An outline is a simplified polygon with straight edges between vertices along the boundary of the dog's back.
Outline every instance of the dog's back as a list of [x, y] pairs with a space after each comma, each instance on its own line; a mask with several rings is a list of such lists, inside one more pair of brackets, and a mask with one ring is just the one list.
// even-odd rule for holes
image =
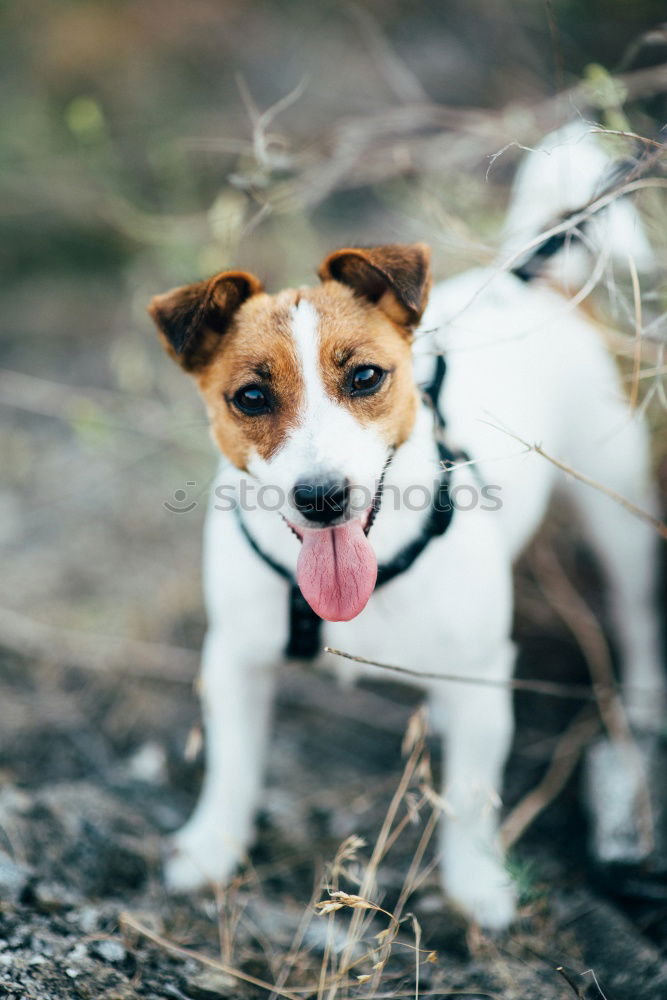
[[[539, 525], [551, 489], [560, 477], [555, 466], [526, 448], [535, 444], [581, 473], [608, 482], [611, 475], [616, 491], [639, 500], [645, 496], [647, 477], [647, 441], [641, 419], [630, 422], [622, 383], [606, 342], [605, 328], [579, 307], [579, 300], [602, 278], [604, 267], [615, 261], [627, 269], [630, 256], [638, 270], [652, 268], [654, 260], [637, 211], [630, 201], [621, 199], [586, 223], [586, 246], [565, 240], [553, 257], [536, 263], [535, 273], [516, 274], [527, 254], [535, 253], [535, 234], [590, 200], [609, 176], [612, 160], [588, 125], [579, 122], [551, 135], [525, 159], [514, 187], [499, 266], [470, 270], [434, 287], [422, 324], [423, 331], [436, 330], [435, 340], [448, 359], [441, 407], [448, 416], [450, 436], [478, 461], [484, 479], [502, 487], [502, 509], [511, 550], [516, 555]], [[620, 463], [619, 455], [633, 456]]]

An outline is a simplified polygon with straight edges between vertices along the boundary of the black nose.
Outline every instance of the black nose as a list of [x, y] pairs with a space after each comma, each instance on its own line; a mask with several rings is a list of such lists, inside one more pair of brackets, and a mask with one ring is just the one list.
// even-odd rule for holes
[[346, 512], [349, 501], [349, 484], [347, 480], [313, 480], [303, 481], [296, 484], [293, 491], [293, 501], [295, 506], [307, 520], [322, 524], [328, 524], [343, 516]]

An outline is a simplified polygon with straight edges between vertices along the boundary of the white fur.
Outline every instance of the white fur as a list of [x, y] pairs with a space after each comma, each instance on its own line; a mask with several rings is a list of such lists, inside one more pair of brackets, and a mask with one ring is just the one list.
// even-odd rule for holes
[[[302, 298], [292, 312], [292, 331], [305, 385], [305, 395], [297, 426], [289, 435], [277, 454], [265, 461], [255, 454], [249, 462], [247, 467], [256, 480], [276, 485], [286, 500], [281, 512], [295, 525], [308, 527], [309, 523], [290, 502], [291, 492], [296, 484], [304, 479], [326, 477], [336, 480], [347, 479], [354, 495], [373, 497], [388, 453], [387, 445], [373, 427], [363, 427], [346, 408], [334, 402], [325, 391], [321, 375], [319, 327], [316, 310], [308, 300]], [[251, 518], [248, 523], [259, 521], [256, 528], [263, 536], [267, 530], [273, 535], [275, 527], [275, 517], [268, 526], [264, 518]]]
[[[485, 483], [500, 486], [501, 510], [457, 510], [447, 533], [433, 541], [407, 572], [375, 592], [363, 613], [349, 623], [325, 624], [323, 642], [364, 656], [404, 664], [423, 671], [476, 675], [503, 682], [513, 674], [511, 564], [538, 526], [556, 484], [569, 493], [607, 572], [614, 620], [620, 637], [624, 677], [639, 687], [662, 688], [659, 649], [650, 593], [657, 555], [652, 530], [602, 494], [562, 475], [546, 460], [522, 447], [505, 429], [526, 439], [650, 510], [653, 502], [644, 425], [628, 413], [615, 370], [592, 322], [568, 310], [564, 298], [540, 283], [525, 285], [512, 276], [488, 269], [469, 272], [435, 287], [422, 327], [439, 327], [448, 367], [441, 403], [452, 444], [469, 450]], [[209, 879], [225, 881], [242, 858], [252, 838], [252, 817], [259, 801], [275, 663], [279, 662], [287, 637], [287, 593], [285, 583], [250, 550], [232, 514], [217, 510], [214, 497], [205, 536], [205, 584], [210, 624], [202, 665], [208, 760], [204, 788], [193, 817], [177, 836], [166, 876], [172, 888], [190, 889]], [[424, 686], [430, 699], [432, 724], [448, 740], [443, 791], [454, 814], [440, 833], [444, 891], [470, 916], [490, 928], [505, 928], [515, 914], [515, 897], [496, 838], [498, 792], [514, 726], [508, 690], [429, 681]], [[303, 300], [294, 313], [294, 335], [309, 388], [300, 424], [272, 463], [253, 463], [252, 473], [291, 485], [314, 468], [343, 472], [356, 481], [375, 479], [383, 460], [382, 443], [327, 398], [318, 373], [316, 315]], [[399, 449], [387, 475], [387, 490], [420, 484], [430, 488], [439, 469], [430, 412], [422, 406], [410, 439]], [[424, 512], [393, 508], [386, 499], [370, 535], [380, 562], [387, 560], [420, 529]], [[248, 524], [266, 550], [293, 569], [300, 546], [274, 513], [259, 510], [246, 516]], [[633, 720], [642, 727], [661, 724], [665, 705], [657, 698], [631, 706]], [[480, 489], [474, 468], [462, 466], [453, 473], [453, 487]]]
[[[547, 136], [532, 154], [524, 159], [517, 173], [505, 225], [503, 259], [508, 259], [523, 248], [543, 230], [556, 224], [562, 216], [577, 210], [602, 193], [602, 189], [610, 180], [607, 170], [612, 161], [608, 151], [618, 139], [596, 135], [594, 125], [578, 120], [566, 125]], [[616, 199], [604, 212], [594, 215], [582, 228], [585, 238], [585, 245], [575, 239], [548, 265], [548, 273], [563, 286], [575, 289], [589, 277], [591, 251], [595, 254], [607, 254], [625, 269], [631, 256], [639, 271], [650, 271], [655, 265], [655, 258], [633, 203], [627, 199]]]

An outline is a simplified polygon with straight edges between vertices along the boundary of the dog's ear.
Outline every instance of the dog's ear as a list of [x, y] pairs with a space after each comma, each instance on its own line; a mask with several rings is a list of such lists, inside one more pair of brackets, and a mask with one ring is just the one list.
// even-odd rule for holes
[[149, 313], [156, 324], [169, 354], [188, 372], [196, 372], [207, 365], [219, 347], [221, 337], [229, 327], [235, 313], [248, 298], [262, 291], [260, 280], [248, 273], [239, 271], [227, 271], [201, 282], [177, 288], [153, 298], [148, 307]]
[[426, 244], [418, 243], [409, 245], [392, 244], [368, 248], [345, 248], [334, 252], [325, 259], [317, 273], [322, 281], [335, 280], [352, 288], [356, 294], [379, 306], [393, 321], [410, 328], [417, 324], [424, 310], [431, 284], [430, 259], [430, 249]]

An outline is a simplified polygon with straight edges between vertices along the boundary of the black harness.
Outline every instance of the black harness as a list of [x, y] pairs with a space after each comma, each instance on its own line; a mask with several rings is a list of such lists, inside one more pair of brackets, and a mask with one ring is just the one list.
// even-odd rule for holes
[[[417, 537], [403, 547], [389, 562], [378, 566], [376, 588], [385, 584], [407, 570], [424, 551], [433, 537], [442, 536], [449, 526], [452, 519], [454, 509], [450, 497], [450, 482], [452, 467], [459, 461], [469, 459], [463, 451], [454, 452], [445, 444], [443, 434], [445, 422], [438, 405], [440, 393], [446, 372], [446, 363], [443, 355], [437, 355], [434, 377], [430, 384], [424, 388], [424, 393], [433, 411], [436, 433], [435, 437], [441, 468], [439, 483], [429, 512]], [[321, 634], [322, 620], [311, 608], [303, 596], [291, 572], [262, 549], [246, 527], [237, 504], [236, 511], [240, 527], [251, 548], [262, 560], [289, 583], [289, 636], [285, 654], [289, 658], [312, 659], [322, 651]], [[379, 511], [382, 488], [380, 484], [372, 517]]]

